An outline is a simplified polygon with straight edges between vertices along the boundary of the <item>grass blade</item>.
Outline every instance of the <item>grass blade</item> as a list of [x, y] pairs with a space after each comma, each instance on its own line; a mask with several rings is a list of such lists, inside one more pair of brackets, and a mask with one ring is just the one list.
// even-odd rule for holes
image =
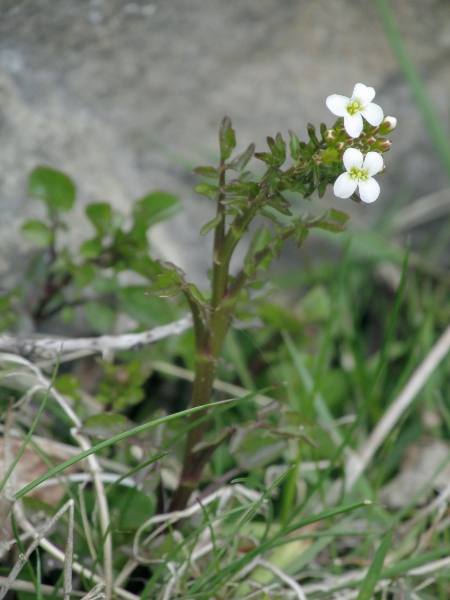
[[377, 550], [373, 560], [365, 578], [364, 579], [361, 586], [356, 600], [371, 600], [377, 584], [380, 578], [381, 571], [382, 571], [385, 558], [390, 547], [392, 534], [392, 530], [389, 530]]

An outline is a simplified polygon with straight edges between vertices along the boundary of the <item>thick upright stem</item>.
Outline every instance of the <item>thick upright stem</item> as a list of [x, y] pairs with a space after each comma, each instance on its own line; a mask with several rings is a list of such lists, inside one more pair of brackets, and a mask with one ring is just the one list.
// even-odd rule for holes
[[[224, 161], [221, 161], [221, 172], [219, 184], [220, 191], [217, 202], [217, 215], [221, 217], [220, 221], [215, 229], [212, 272], [212, 288], [210, 312], [206, 327], [201, 326], [194, 321], [196, 350], [195, 375], [191, 407], [198, 407], [209, 402], [213, 391], [213, 384], [216, 374], [218, 361], [225, 336], [229, 326], [229, 309], [224, 311], [221, 307], [226, 294], [229, 260], [223, 260], [223, 246], [226, 238], [225, 231], [225, 211], [222, 203], [224, 196], [225, 176]], [[172, 499], [170, 510], [180, 510], [185, 507], [193, 490], [197, 487], [204, 467], [204, 461], [201, 453], [194, 449], [203, 438], [205, 423], [194, 425], [195, 421], [204, 416], [202, 412], [194, 414], [190, 420], [191, 429], [188, 434], [184, 459], [179, 485]]]
[[[230, 261], [235, 248], [257, 211], [259, 199], [255, 199], [243, 214], [237, 216], [231, 224], [227, 232], [225, 232], [225, 212], [222, 202], [224, 198], [225, 174], [224, 163], [221, 162], [220, 188], [217, 207], [217, 214], [221, 218], [215, 230], [213, 263], [211, 304], [206, 326], [201, 325], [194, 320], [196, 347], [195, 375], [191, 407], [199, 407], [210, 402], [218, 364], [224, 341], [230, 325], [238, 293], [229, 294], [228, 283]], [[172, 499], [170, 510], [182, 510], [187, 504], [192, 491], [198, 488], [205, 463], [209, 459], [210, 451], [195, 449], [203, 439], [205, 422], [195, 425], [196, 421], [205, 415], [202, 411], [192, 416], [190, 420], [191, 429], [188, 434], [182, 470], [179, 485]], [[237, 293], [241, 288], [245, 279], [245, 275], [239, 278]]]

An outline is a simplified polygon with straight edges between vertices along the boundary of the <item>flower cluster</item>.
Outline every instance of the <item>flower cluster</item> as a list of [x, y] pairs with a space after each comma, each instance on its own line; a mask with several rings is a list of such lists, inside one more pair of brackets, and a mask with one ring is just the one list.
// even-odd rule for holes
[[385, 138], [376, 137], [379, 135], [383, 136], [394, 130], [396, 126], [396, 119], [392, 117], [385, 117], [382, 108], [371, 101], [375, 98], [375, 89], [361, 83], [357, 83], [350, 98], [336, 94], [330, 95], [326, 100], [326, 104], [332, 113], [340, 118], [334, 128], [327, 130], [325, 137], [329, 146], [341, 153], [343, 162], [346, 172], [340, 175], [334, 183], [334, 194], [341, 198], [348, 198], [358, 189], [361, 200], [367, 203], [375, 202], [380, 193], [380, 186], [372, 176], [385, 169], [381, 153], [386, 152], [391, 146], [391, 142]]

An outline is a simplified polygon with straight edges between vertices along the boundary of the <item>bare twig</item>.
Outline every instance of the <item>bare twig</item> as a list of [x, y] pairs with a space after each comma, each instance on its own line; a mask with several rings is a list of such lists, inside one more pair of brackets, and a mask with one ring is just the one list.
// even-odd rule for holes
[[0, 335], [0, 351], [9, 352], [30, 358], [39, 359], [55, 359], [60, 352], [64, 355], [75, 352], [82, 351], [106, 353], [111, 351], [136, 349], [156, 342], [172, 335], [179, 335], [192, 327], [192, 318], [188, 316], [169, 324], [157, 327], [141, 333], [117, 335], [105, 335], [97, 337], [71, 339], [67, 338], [24, 338], [16, 337], [6, 334]]
[[[75, 561], [72, 564], [72, 570], [77, 573], [83, 576], [86, 580], [90, 580], [97, 584], [106, 585], [102, 578], [88, 568]], [[41, 537], [39, 544], [42, 548], [44, 550], [59, 561], [64, 562], [65, 557], [64, 553], [45, 537]], [[31, 523], [26, 518], [22, 511], [21, 514], [17, 512], [17, 518], [18, 522], [23, 529], [31, 533], [35, 537], [39, 535]], [[116, 596], [125, 600], [139, 600], [138, 596], [120, 588], [117, 587], [113, 589]], [[20, 503], [16, 503], [16, 510]]]
[[[72, 499], [67, 502], [62, 507], [47, 524], [40, 533], [36, 535], [35, 539], [24, 554], [20, 554], [17, 561], [6, 580], [0, 591], [0, 600], [3, 600], [10, 588], [12, 584], [31, 555], [41, 542], [47, 532], [59, 519], [68, 509], [73, 511], [73, 501]], [[62, 559], [66, 568], [67, 556], [62, 553]], [[65, 600], [70, 596], [70, 590], [68, 597], [66, 585], [65, 587], [64, 596]]]
[[[103, 483], [100, 476], [101, 468], [98, 460], [94, 453], [85, 459], [88, 469], [92, 476], [96, 493], [99, 515], [101, 533], [104, 541], [103, 556], [104, 579], [106, 584], [106, 597], [108, 600], [112, 597], [113, 573], [112, 538], [110, 528], [109, 510]], [[46, 378], [38, 367], [23, 357], [12, 354], [0, 353], [0, 360], [24, 366], [32, 372], [32, 377], [37, 383], [36, 389], [40, 388], [51, 391], [50, 393], [70, 419], [75, 426], [71, 430], [72, 435], [84, 452], [92, 446], [87, 436], [80, 434], [79, 430], [82, 426], [82, 422], [69, 405], [63, 395], [58, 392], [55, 388], [51, 388], [50, 381]], [[11, 376], [10, 372], [4, 376]]]

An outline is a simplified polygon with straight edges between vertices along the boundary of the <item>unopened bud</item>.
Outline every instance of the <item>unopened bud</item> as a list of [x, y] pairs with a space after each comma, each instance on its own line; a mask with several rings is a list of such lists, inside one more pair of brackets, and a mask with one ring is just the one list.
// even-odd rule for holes
[[338, 138], [338, 136], [337, 132], [333, 129], [329, 129], [325, 131], [323, 135], [324, 139], [328, 146], [333, 146], [336, 142]]
[[364, 141], [366, 145], [371, 146], [372, 146], [377, 142], [377, 138], [375, 136], [371, 135], [372, 136], [366, 136]]
[[383, 136], [386, 135], [391, 132], [395, 129], [397, 124], [397, 120], [396, 118], [391, 116], [386, 116], [383, 120], [380, 126], [379, 127], [379, 134]]
[[347, 146], [348, 145], [344, 142], [337, 142], [335, 146], [335, 148], [339, 151], [345, 150]]
[[313, 161], [318, 165], [322, 164], [322, 160], [321, 156], [317, 154], [313, 154], [312, 157]]
[[365, 122], [364, 127], [364, 131], [369, 135], [374, 135], [379, 132], [379, 127], [377, 126], [370, 125]]
[[378, 139], [374, 145], [372, 149], [383, 152], [387, 152], [391, 147], [392, 146], [392, 142], [388, 139], [384, 138], [385, 139]]

